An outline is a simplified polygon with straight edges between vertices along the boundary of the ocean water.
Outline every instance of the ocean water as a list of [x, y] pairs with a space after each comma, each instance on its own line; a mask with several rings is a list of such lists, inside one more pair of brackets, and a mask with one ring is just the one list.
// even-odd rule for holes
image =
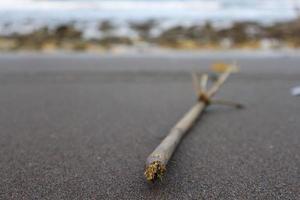
[[234, 21], [241, 21], [246, 20], [257, 21], [263, 23], [270, 23], [278, 21], [283, 21], [295, 18], [299, 12], [297, 8], [300, 8], [300, 0], [0, 0], [0, 33], [22, 32], [26, 33], [36, 28], [46, 25], [50, 27], [58, 24], [75, 21], [86, 25], [81, 25], [82, 29], [83, 26], [94, 27], [99, 20], [112, 20], [119, 24], [124, 24], [129, 21], [141, 21], [149, 19], [155, 19], [161, 21], [165, 27], [177, 24], [186, 24], [201, 23], [208, 21], [215, 23], [225, 24]]

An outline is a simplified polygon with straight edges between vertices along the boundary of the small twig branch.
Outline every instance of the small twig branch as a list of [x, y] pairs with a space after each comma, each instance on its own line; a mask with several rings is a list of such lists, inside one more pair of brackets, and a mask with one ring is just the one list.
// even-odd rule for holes
[[208, 76], [207, 74], [203, 74], [201, 77], [200, 82], [200, 92], [205, 92], [207, 90]]
[[155, 181], [156, 179], [160, 179], [166, 170], [166, 166], [177, 146], [180, 142], [182, 138], [193, 125], [199, 116], [208, 105], [212, 102], [211, 99], [216, 93], [226, 80], [231, 73], [231, 69], [229, 69], [224, 72], [206, 93], [207, 78], [208, 79], [207, 75], [202, 76], [200, 83], [197, 76], [198, 75], [193, 74], [194, 87], [198, 96], [198, 100], [197, 104], [192, 107], [176, 125], [172, 128], [170, 132], [166, 137], [148, 157], [146, 163], [146, 167], [145, 176], [148, 181]]
[[243, 104], [230, 101], [222, 100], [212, 100], [211, 103], [214, 104], [229, 106], [230, 106], [240, 109], [244, 108], [244, 105]]
[[198, 73], [191, 73], [192, 77], [192, 81], [194, 90], [195, 90], [195, 94], [198, 95], [199, 91], [201, 91], [201, 88], [199, 84], [200, 80], [199, 82], [199, 78], [197, 74]]
[[222, 74], [221, 75], [212, 86], [208, 92], [207, 91], [207, 96], [211, 98], [211, 96], [212, 98], [215, 94], [224, 83], [229, 76], [231, 72], [231, 70], [228, 70], [226, 71]]

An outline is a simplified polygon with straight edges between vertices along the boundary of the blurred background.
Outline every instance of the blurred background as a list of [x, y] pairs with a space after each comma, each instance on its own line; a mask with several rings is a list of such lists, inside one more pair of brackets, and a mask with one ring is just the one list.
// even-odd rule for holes
[[41, 51], [48, 52], [60, 50], [65, 51], [90, 51], [94, 52], [119, 51], [142, 51], [162, 49], [191, 50], [265, 49], [273, 49], [300, 48], [300, 23], [298, 19], [300, 0], [8, 0], [0, 0], [0, 51]]

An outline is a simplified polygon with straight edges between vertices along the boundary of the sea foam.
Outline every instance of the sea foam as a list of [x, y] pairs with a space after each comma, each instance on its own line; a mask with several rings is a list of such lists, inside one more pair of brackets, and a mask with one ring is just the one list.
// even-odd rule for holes
[[271, 23], [277, 21], [282, 21], [292, 19], [297, 16], [297, 9], [300, 5], [300, 0], [253, 0], [249, 1], [231, 0], [103, 0], [38, 0], [11, 0], [7, 1], [0, 1], [0, 34], [9, 34], [13, 32], [27, 32], [43, 26], [53, 27], [65, 23], [73, 22], [86, 23], [85, 28], [94, 27], [95, 22], [109, 19], [120, 26], [125, 25], [129, 21], [144, 21], [150, 19], [155, 19], [167, 26], [179, 24], [196, 24], [208, 21], [222, 24], [234, 21], [257, 21], [263, 23]]

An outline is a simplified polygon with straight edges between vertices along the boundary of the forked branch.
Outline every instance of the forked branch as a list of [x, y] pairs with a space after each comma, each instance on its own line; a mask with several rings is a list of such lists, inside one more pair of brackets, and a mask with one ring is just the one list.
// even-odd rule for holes
[[146, 169], [144, 174], [147, 180], [154, 182], [155, 180], [160, 179], [166, 171], [167, 164], [175, 150], [182, 138], [193, 125], [199, 116], [207, 106], [214, 102], [225, 105], [233, 105], [236, 107], [240, 107], [240, 104], [236, 104], [231, 102], [225, 101], [215, 101], [210, 99], [213, 97], [229, 76], [231, 74], [233, 67], [227, 67], [225, 72], [221, 74], [217, 80], [207, 92], [206, 87], [207, 87], [208, 75], [203, 75], [199, 81], [198, 76], [199, 75], [193, 74], [193, 80], [195, 91], [198, 96], [198, 101], [171, 130], [165, 138], [148, 157], [146, 163]]

